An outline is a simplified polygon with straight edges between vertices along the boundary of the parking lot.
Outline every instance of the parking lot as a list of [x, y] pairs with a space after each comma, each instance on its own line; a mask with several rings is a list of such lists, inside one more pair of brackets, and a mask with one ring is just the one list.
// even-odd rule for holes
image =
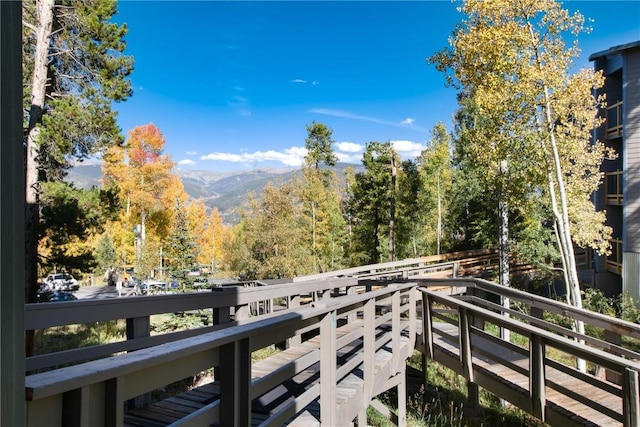
[[[115, 286], [83, 286], [77, 291], [72, 293], [79, 299], [96, 299], [113, 298], [117, 298], [118, 294]], [[131, 289], [127, 288], [123, 288], [123, 296], [127, 294]]]

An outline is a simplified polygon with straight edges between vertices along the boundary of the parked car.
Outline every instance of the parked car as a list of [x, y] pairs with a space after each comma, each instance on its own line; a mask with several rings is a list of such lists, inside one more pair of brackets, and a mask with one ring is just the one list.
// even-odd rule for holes
[[50, 290], [46, 289], [43, 291], [38, 293], [38, 302], [53, 302], [74, 301], [79, 299], [70, 292], [66, 291], [58, 290]]
[[45, 278], [44, 282], [51, 290], [55, 290], [74, 291], [79, 289], [79, 285], [76, 279], [71, 275], [67, 273], [52, 273]]
[[129, 276], [128, 280], [123, 281], [122, 284], [123, 287], [127, 287], [127, 288], [131, 287], [140, 286], [141, 282], [141, 280], [133, 276]]

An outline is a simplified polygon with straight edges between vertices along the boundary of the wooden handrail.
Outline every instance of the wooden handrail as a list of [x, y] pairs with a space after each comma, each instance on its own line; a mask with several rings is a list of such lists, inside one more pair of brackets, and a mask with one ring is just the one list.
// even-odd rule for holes
[[[415, 293], [416, 284], [400, 284], [371, 292], [323, 300], [305, 307], [256, 318], [224, 329], [126, 354], [27, 376], [25, 381], [30, 425], [61, 425], [64, 416], [65, 425], [119, 425], [122, 421], [124, 402], [138, 395], [217, 365], [221, 365], [220, 391], [220, 406], [213, 405], [199, 412], [197, 417], [219, 414], [221, 425], [246, 425], [251, 416], [251, 403], [256, 389], [250, 386], [251, 378], [247, 374], [251, 352], [295, 335], [302, 329], [320, 328], [320, 388], [312, 388], [315, 397], [321, 396], [322, 422], [330, 425], [341, 424], [334, 400], [328, 402], [325, 397], [335, 390], [341, 375], [335, 364], [337, 351], [336, 323], [337, 317], [347, 317], [353, 310], [366, 311], [366, 324], [354, 338], [360, 337], [365, 340], [367, 352], [374, 351], [385, 342], [378, 343], [374, 332], [367, 337], [378, 321], [370, 316], [372, 304], [385, 304], [390, 298], [394, 309], [389, 313], [392, 329], [389, 337], [399, 367], [410, 354], [412, 348], [401, 354], [398, 340], [401, 335], [400, 313], [409, 312], [408, 323], [415, 323], [415, 310], [400, 305], [400, 296]], [[379, 393], [372, 389], [372, 367], [365, 363], [367, 373], [365, 389]], [[97, 390], [109, 390], [106, 395]], [[370, 360], [376, 359], [370, 353]], [[416, 300], [410, 297], [414, 305]]]
[[[472, 335], [488, 338], [482, 327], [472, 327], [469, 319], [474, 318], [473, 325], [483, 325], [488, 322], [507, 329], [528, 339], [529, 356], [529, 402], [525, 404], [512, 393], [508, 393], [484, 377], [482, 386], [545, 421], [548, 413], [545, 389], [549, 388], [567, 395], [616, 420], [630, 426], [638, 426], [640, 422], [637, 402], [640, 395], [637, 377], [640, 370], [640, 354], [627, 352], [624, 357], [569, 339], [563, 334], [555, 333], [541, 327], [503, 316], [498, 304], [491, 305], [491, 309], [473, 304], [474, 298], [467, 300], [459, 297], [443, 295], [425, 288], [420, 288], [423, 295], [423, 350], [429, 357], [434, 358], [434, 341], [436, 334], [447, 334], [437, 331], [441, 324], [433, 320], [451, 322], [449, 318], [437, 314], [434, 305], [451, 310], [457, 315], [459, 336], [459, 371], [470, 383], [474, 383], [474, 376], [477, 369], [472, 360], [479, 355], [470, 343], [474, 341]], [[593, 325], [618, 331], [635, 338], [640, 337], [640, 326], [627, 322], [574, 307], [565, 304], [487, 282], [480, 279], [474, 279], [463, 282], [471, 289], [494, 293], [527, 303], [532, 307], [562, 314], [570, 318], [588, 321]], [[577, 371], [549, 358], [546, 347], [552, 347], [566, 353], [622, 374], [620, 389]], [[546, 374], [550, 366], [620, 398], [621, 413], [600, 404], [599, 400], [593, 401], [591, 396], [577, 393], [553, 382]], [[501, 352], [511, 352], [514, 345], [497, 338], [490, 338], [493, 345], [504, 346], [504, 350], [494, 349], [490, 358], [499, 360]], [[440, 280], [439, 283], [461, 284], [457, 280]]]

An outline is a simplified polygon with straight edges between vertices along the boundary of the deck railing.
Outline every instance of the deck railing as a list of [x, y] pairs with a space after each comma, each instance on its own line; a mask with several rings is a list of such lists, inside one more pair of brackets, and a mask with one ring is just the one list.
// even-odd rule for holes
[[610, 242], [611, 246], [611, 253], [607, 256], [606, 261], [606, 269], [611, 272], [620, 275], [622, 274], [623, 255], [622, 244], [623, 244], [622, 240], [617, 238], [613, 238]]
[[[253, 399], [299, 372], [294, 365], [279, 370], [263, 378], [251, 378], [251, 352], [317, 329], [322, 351], [315, 351], [315, 360], [307, 360], [307, 364], [320, 363], [319, 383], [312, 386], [263, 425], [281, 425], [308, 404], [319, 398], [322, 425], [344, 425], [356, 416], [363, 417], [363, 412], [381, 388], [374, 385], [382, 379], [382, 390], [404, 381], [405, 360], [413, 350], [416, 322], [416, 284], [399, 284], [371, 292], [319, 300], [309, 306], [261, 316], [222, 329], [112, 357], [27, 376], [26, 381], [28, 426], [117, 426], [123, 423], [125, 402], [140, 395], [210, 368], [219, 367], [220, 398], [190, 414], [172, 425], [250, 425]], [[363, 377], [362, 400], [340, 412], [336, 406], [336, 391], [338, 383], [358, 366], [362, 366]], [[374, 370], [375, 352], [385, 345], [393, 350], [389, 379], [380, 378], [380, 373]], [[337, 365], [337, 351], [355, 341], [362, 340], [363, 350], [341, 365]], [[346, 336], [338, 337], [335, 330], [340, 321], [354, 318], [359, 315], [362, 320], [362, 327]], [[375, 316], [375, 305], [389, 305], [391, 310], [381, 316]], [[390, 324], [390, 330], [382, 336], [374, 332], [381, 324]], [[399, 339], [404, 335], [409, 345], [402, 346]], [[398, 416], [406, 417], [403, 409]]]
[[[352, 277], [296, 284], [284, 283], [265, 286], [229, 286], [201, 292], [106, 299], [91, 299], [50, 304], [26, 304], [25, 309], [25, 330], [44, 330], [51, 327], [103, 322], [126, 319], [127, 335], [125, 340], [111, 343], [36, 355], [26, 358], [26, 368], [27, 372], [76, 363], [141, 349], [217, 330], [232, 321], [238, 322], [259, 314], [269, 314], [274, 308], [273, 300], [279, 300], [285, 308], [297, 308], [305, 301], [311, 302], [335, 294], [352, 294], [358, 291], [358, 281]], [[168, 313], [185, 312], [192, 310], [207, 310], [212, 312], [214, 325], [194, 329], [151, 336], [151, 316]]]
[[622, 111], [623, 101], [619, 101], [611, 105], [606, 107], [606, 135], [607, 139], [612, 139], [621, 137], [623, 130]]
[[[448, 296], [423, 288], [423, 341], [419, 347], [429, 357], [444, 364], [466, 378], [470, 384], [469, 397], [477, 396], [477, 386], [482, 387], [552, 425], [568, 425], [566, 416], [555, 402], [563, 396], [626, 426], [640, 426], [638, 374], [640, 370], [640, 354], [616, 344], [621, 335], [636, 340], [640, 339], [640, 326], [545, 298], [477, 279], [441, 282], [465, 291], [457, 296]], [[571, 329], [559, 326], [543, 319], [545, 313], [563, 316], [568, 320], [578, 319], [593, 327], [601, 329], [611, 342], [591, 336], [581, 335]], [[577, 370], [565, 359], [560, 358], [562, 354], [569, 355], [571, 360], [582, 359], [607, 371], [606, 380]], [[488, 331], [489, 323], [495, 328], [506, 328], [523, 340], [520, 344], [503, 341], [495, 331]], [[505, 368], [501, 380], [488, 375], [482, 364], [488, 359]], [[496, 303], [496, 296], [504, 297], [524, 305], [519, 310], [507, 309]], [[505, 387], [505, 381], [513, 381], [516, 385], [519, 380], [511, 378], [520, 378], [521, 393], [515, 392], [513, 387]], [[444, 346], [435, 348], [436, 336]], [[481, 343], [491, 343], [490, 351]], [[605, 403], [607, 398], [614, 403]]]
[[605, 172], [605, 187], [606, 203], [610, 205], [622, 205], [623, 201], [623, 171], [616, 171], [612, 172]]

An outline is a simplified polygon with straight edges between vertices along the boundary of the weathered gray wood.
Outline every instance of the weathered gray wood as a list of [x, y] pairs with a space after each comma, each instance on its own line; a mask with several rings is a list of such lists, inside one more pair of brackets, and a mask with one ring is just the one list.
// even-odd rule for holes
[[391, 343], [393, 352], [392, 353], [392, 365], [394, 372], [394, 374], [399, 372], [401, 368], [400, 364], [404, 365], [405, 361], [401, 356], [399, 349], [400, 349], [400, 336], [401, 332], [400, 321], [400, 291], [395, 291], [392, 296], [392, 322], [391, 320], [392, 328], [392, 341]]
[[375, 300], [370, 300], [365, 303], [363, 311], [363, 321], [364, 325], [363, 346], [364, 355], [363, 370], [363, 377], [364, 383], [363, 398], [364, 400], [362, 409], [366, 415], [366, 410], [373, 396], [373, 388], [375, 372], [375, 366], [374, 362], [375, 352]]
[[320, 415], [321, 426], [336, 426], [336, 409], [335, 405], [336, 399], [336, 385], [337, 381], [336, 374], [336, 312], [332, 311], [324, 315], [320, 323], [320, 347], [321, 351], [320, 364]]
[[0, 1], [0, 183], [0, 322], [0, 403], [0, 425], [21, 426], [25, 424], [23, 384], [24, 384], [24, 325], [25, 241], [24, 232], [25, 194], [24, 155], [22, 119], [22, 38], [21, 1]]
[[640, 407], [639, 409], [640, 394], [638, 374], [637, 370], [626, 368], [623, 372], [623, 385], [625, 392], [623, 403], [623, 410], [625, 427], [638, 427], [640, 424]]
[[460, 334], [459, 338], [460, 360], [464, 376], [469, 382], [473, 383], [473, 372], [471, 344], [471, 335], [470, 320], [468, 314], [468, 309], [464, 307], [460, 307], [459, 312], [459, 328]]
[[220, 369], [220, 419], [221, 425], [241, 427], [242, 426], [251, 426], [251, 401], [250, 396], [251, 374], [251, 353], [250, 349], [249, 338], [245, 338], [225, 345], [220, 349], [220, 361], [223, 369]]
[[530, 384], [529, 386], [531, 402], [531, 414], [545, 422], [546, 394], [545, 346], [542, 339], [537, 335], [532, 335], [530, 341]]
[[[507, 327], [524, 336], [530, 336], [529, 354], [514, 350], [514, 346], [474, 328], [470, 328], [474, 362], [472, 366], [475, 383], [502, 398], [554, 425], [574, 425], [591, 422], [587, 419], [579, 420], [580, 416], [588, 416], [593, 423], [611, 425], [623, 421], [623, 396], [629, 404], [638, 405], [638, 395], [630, 398], [628, 390], [623, 391], [614, 385], [545, 357], [545, 347], [550, 346], [564, 352], [582, 357], [596, 364], [604, 364], [615, 371], [623, 369], [637, 373], [639, 366], [637, 360], [631, 360], [588, 346], [580, 345], [566, 337], [532, 325], [521, 323], [514, 319], [506, 321], [504, 317], [481, 306], [475, 306], [464, 300], [422, 289], [424, 299], [430, 299], [439, 304], [456, 309], [459, 313], [459, 323], [455, 329], [448, 323], [433, 323], [428, 327], [437, 328], [437, 348], [434, 343], [434, 358], [466, 377], [470, 366], [465, 362], [466, 330], [464, 319], [471, 313], [499, 326]], [[518, 360], [503, 363], [510, 369], [499, 368], [500, 358], [509, 358], [508, 351], [527, 364], [523, 368]], [[484, 349], [485, 345], [479, 338], [491, 344], [492, 348]], [[485, 370], [491, 367], [496, 371], [488, 376]], [[553, 370], [553, 377], [549, 377], [549, 369]], [[637, 386], [630, 385], [629, 390], [633, 390]], [[458, 336], [458, 343], [451, 338]], [[632, 373], [630, 383], [634, 382]]]
[[426, 351], [426, 355], [430, 358], [434, 358], [433, 345], [433, 339], [432, 314], [432, 300], [429, 294], [423, 294], [422, 299], [422, 308], [423, 328], [422, 333], [424, 348]]
[[[403, 364], [400, 370], [397, 374], [400, 380], [397, 386], [397, 423], [396, 423], [398, 427], [406, 427], [407, 423], [407, 393], [406, 370], [406, 364]], [[394, 349], [394, 353], [398, 352]]]

